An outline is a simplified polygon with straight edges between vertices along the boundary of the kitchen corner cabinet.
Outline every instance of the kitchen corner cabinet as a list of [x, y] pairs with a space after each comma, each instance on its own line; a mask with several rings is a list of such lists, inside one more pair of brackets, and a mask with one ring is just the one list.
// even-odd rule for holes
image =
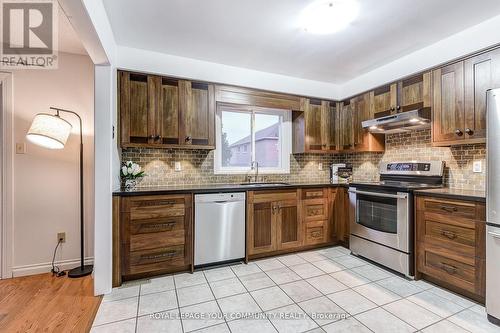
[[298, 247], [302, 245], [302, 235], [301, 220], [299, 215], [300, 211], [298, 208], [298, 190], [283, 191], [250, 191], [247, 195], [247, 252], [249, 256], [259, 254]]
[[344, 245], [348, 245], [349, 241], [350, 230], [349, 209], [349, 199], [348, 195], [347, 188], [341, 187], [330, 189], [329, 198], [329, 205], [330, 209], [329, 216], [329, 224], [331, 227], [330, 233], [330, 237], [333, 241], [337, 241]]
[[213, 84], [200, 83], [152, 75], [119, 71], [118, 75], [119, 99], [120, 142], [122, 147], [145, 147], [162, 148], [177, 147], [207, 149], [215, 149], [215, 107], [214, 88]]
[[493, 50], [437, 69], [432, 72], [433, 80], [432, 142], [434, 146], [447, 146], [461, 144], [484, 143], [486, 134], [486, 90], [500, 86], [500, 50]]

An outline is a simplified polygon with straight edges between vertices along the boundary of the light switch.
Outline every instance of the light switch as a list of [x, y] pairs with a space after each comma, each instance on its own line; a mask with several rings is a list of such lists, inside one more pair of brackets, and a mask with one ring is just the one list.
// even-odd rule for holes
[[482, 161], [474, 161], [473, 164], [473, 172], [476, 173], [481, 173], [482, 171]]
[[323, 170], [323, 163], [318, 163], [318, 170]]
[[174, 162], [174, 169], [177, 173], [178, 172], [182, 170], [181, 163], [179, 162]]
[[26, 143], [16, 143], [16, 154], [25, 154], [26, 152]]

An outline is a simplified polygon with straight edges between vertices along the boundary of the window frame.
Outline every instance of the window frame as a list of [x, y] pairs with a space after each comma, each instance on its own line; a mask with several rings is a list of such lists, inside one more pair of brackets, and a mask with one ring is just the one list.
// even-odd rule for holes
[[279, 155], [280, 167], [275, 168], [271, 167], [259, 167], [259, 174], [290, 174], [290, 157], [292, 145], [292, 111], [287, 109], [270, 108], [226, 103], [217, 103], [216, 112], [216, 129], [215, 127], [216, 148], [214, 152], [214, 174], [220, 175], [229, 174], [247, 174], [253, 171], [250, 166], [246, 167], [222, 167], [222, 160], [221, 140], [222, 136], [222, 111], [239, 112], [247, 114], [251, 114], [251, 143], [250, 147], [251, 157], [251, 162], [255, 161], [255, 114], [262, 114], [276, 115], [281, 117], [281, 122], [279, 140], [281, 154]]

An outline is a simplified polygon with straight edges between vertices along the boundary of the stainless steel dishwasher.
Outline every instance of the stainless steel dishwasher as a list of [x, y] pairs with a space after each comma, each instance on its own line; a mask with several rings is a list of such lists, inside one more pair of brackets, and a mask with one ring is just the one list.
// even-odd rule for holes
[[243, 192], [227, 193], [203, 194], [195, 195], [195, 214], [194, 235], [195, 239], [194, 248], [194, 265], [199, 266], [225, 262], [241, 259], [245, 257], [245, 210], [246, 194]]

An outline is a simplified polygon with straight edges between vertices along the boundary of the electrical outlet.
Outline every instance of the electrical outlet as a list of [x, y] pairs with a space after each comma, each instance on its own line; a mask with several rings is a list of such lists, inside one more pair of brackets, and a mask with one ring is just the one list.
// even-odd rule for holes
[[482, 161], [474, 161], [473, 164], [473, 172], [476, 173], [481, 173], [482, 171]]
[[179, 162], [174, 162], [174, 170], [177, 172], [182, 171], [181, 163]]
[[65, 243], [66, 239], [66, 237], [65, 232], [61, 232], [57, 234], [57, 240], [58, 242], [61, 241], [61, 243]]
[[318, 170], [323, 170], [323, 163], [318, 163]]
[[16, 154], [25, 154], [26, 152], [26, 143], [16, 143]]

